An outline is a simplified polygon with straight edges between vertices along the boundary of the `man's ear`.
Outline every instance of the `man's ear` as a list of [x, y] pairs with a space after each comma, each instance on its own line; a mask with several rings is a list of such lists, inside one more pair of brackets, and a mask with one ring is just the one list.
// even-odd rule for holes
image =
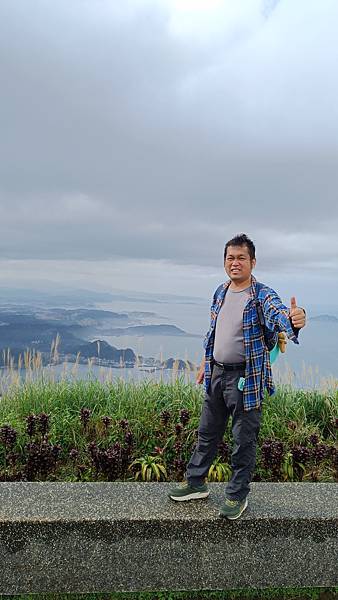
[[252, 269], [254, 269], [256, 265], [256, 259], [252, 259]]

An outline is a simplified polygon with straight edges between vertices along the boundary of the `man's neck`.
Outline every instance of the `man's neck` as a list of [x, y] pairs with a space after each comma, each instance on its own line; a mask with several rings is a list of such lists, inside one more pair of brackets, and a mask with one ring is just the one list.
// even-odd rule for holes
[[231, 282], [228, 289], [236, 291], [241, 291], [250, 287], [251, 285], [251, 276], [244, 282], [237, 282], [231, 281]]

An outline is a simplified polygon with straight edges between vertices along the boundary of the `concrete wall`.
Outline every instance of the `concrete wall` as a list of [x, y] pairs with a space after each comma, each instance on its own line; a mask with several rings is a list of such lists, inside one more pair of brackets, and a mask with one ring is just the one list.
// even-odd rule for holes
[[0, 484], [0, 594], [71, 592], [76, 593], [116, 591], [226, 589], [245, 587], [317, 586], [332, 587], [338, 584], [337, 556], [338, 486], [330, 483], [252, 483], [248, 508], [239, 520], [231, 521], [218, 517], [218, 510], [223, 501], [225, 484], [210, 484], [211, 494], [207, 499], [178, 504], [167, 498], [170, 483], [62, 483], [19, 482]]

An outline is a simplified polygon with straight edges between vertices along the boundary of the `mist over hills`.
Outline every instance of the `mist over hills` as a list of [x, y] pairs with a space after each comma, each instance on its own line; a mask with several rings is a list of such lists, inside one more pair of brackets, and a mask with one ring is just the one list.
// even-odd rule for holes
[[60, 290], [56, 289], [52, 291], [48, 291], [39, 289], [19, 288], [1, 287], [0, 290], [1, 305], [7, 304], [15, 305], [42, 306], [71, 306], [82, 305], [94, 306], [95, 303], [102, 302], [110, 302], [112, 298], [110, 293], [104, 292], [98, 292], [87, 290]]
[[76, 289], [48, 284], [48, 289], [7, 287], [0, 287], [0, 305], [6, 304], [36, 306], [65, 307], [70, 306], [77, 307], [81, 306], [92, 307], [100, 303], [111, 303], [115, 301], [133, 303], [139, 304], [143, 303], [160, 304], [166, 303], [185, 304], [202, 304], [206, 301], [202, 298], [169, 294], [158, 294], [158, 293], [116, 290], [112, 292], [91, 290], [87, 289]]
[[332, 315], [331, 315], [323, 314], [325, 315], [320, 315], [312, 317], [309, 317], [309, 320], [312, 321], [330, 323], [334, 323], [338, 324], [338, 318]]
[[[52, 342], [58, 340], [57, 354], [60, 361], [75, 362], [79, 353], [84, 364], [91, 358], [99, 365], [118, 367], [124, 364], [131, 367], [142, 364], [148, 367], [160, 365], [170, 368], [176, 358], [186, 361], [188, 356], [197, 364], [201, 360], [203, 353], [202, 341], [209, 324], [209, 301], [176, 296], [174, 303], [166, 296], [166, 303], [161, 301], [161, 315], [156, 310], [159, 303], [152, 303], [152, 294], [141, 294], [142, 300], [136, 303], [137, 293], [115, 294], [129, 300], [107, 301], [114, 295], [87, 290], [64, 290], [49, 289], [41, 295], [39, 291], [25, 289], [23, 297], [21, 288], [6, 288], [8, 293], [0, 289], [0, 366], [4, 364], [3, 352], [9, 348], [15, 360], [29, 348], [32, 352], [41, 352], [44, 364], [48, 364], [52, 356]], [[338, 309], [329, 305], [306, 305], [308, 323], [300, 336], [300, 345], [296, 349], [290, 342], [285, 356], [277, 362], [280, 367], [286, 361], [294, 371], [302, 372], [304, 363], [318, 366], [321, 373], [337, 374], [337, 339]]]
[[56, 360], [55, 340], [57, 340], [57, 357], [66, 357], [68, 361], [80, 360], [95, 359], [111, 363], [113, 367], [122, 363], [133, 366], [139, 358], [146, 361], [148, 357], [138, 357], [132, 348], [116, 348], [99, 337], [103, 335], [116, 336], [126, 335], [139, 336], [149, 335], [194, 336], [173, 325], [163, 324], [156, 325], [145, 323], [147, 319], [159, 318], [154, 312], [134, 311], [128, 314], [93, 308], [58, 308], [12, 305], [0, 306], [0, 351], [6, 351], [9, 347], [12, 357], [17, 360], [19, 356], [29, 349], [33, 352], [41, 353], [44, 363], [50, 362], [52, 354]]

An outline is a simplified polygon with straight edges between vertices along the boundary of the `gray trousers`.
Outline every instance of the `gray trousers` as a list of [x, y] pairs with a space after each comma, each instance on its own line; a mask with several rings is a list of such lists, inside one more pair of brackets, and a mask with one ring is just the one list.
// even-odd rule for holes
[[243, 500], [248, 495], [256, 461], [256, 448], [261, 419], [262, 408], [243, 411], [243, 392], [237, 389], [239, 377], [244, 376], [244, 370], [225, 371], [214, 363], [212, 370], [212, 375], [209, 390], [205, 395], [198, 432], [198, 439], [196, 447], [187, 466], [185, 477], [191, 485], [202, 485], [217, 452], [218, 443], [222, 441], [229, 417], [232, 416], [233, 449], [231, 459], [232, 476], [226, 487], [226, 497], [232, 500]]

